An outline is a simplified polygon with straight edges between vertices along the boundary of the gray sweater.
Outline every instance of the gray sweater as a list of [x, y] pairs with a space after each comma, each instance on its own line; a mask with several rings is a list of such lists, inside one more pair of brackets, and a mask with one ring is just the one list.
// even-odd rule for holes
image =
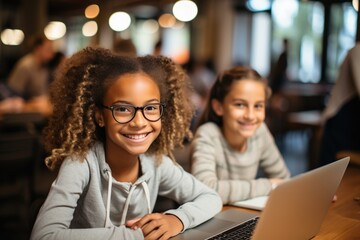
[[[221, 200], [216, 192], [197, 180], [168, 158], [164, 156], [161, 165], [156, 164], [153, 156], [145, 155], [139, 156], [143, 175], [134, 183], [117, 182], [114, 178], [109, 178], [110, 168], [105, 161], [104, 146], [98, 142], [88, 153], [85, 162], [74, 159], [67, 159], [63, 162], [56, 180], [52, 185], [47, 198], [39, 212], [32, 232], [31, 239], [89, 239], [115, 239], [119, 240], [144, 239], [141, 229], [133, 230], [120, 223], [123, 216], [125, 221], [141, 217], [149, 213], [153, 208], [158, 195], [166, 196], [178, 202], [181, 206], [177, 209], [169, 210], [165, 213], [176, 215], [182, 222], [185, 230], [193, 227], [209, 219], [221, 210], [222, 205]], [[107, 218], [107, 208], [110, 212]], [[112, 196], [109, 196], [109, 189]]]
[[266, 125], [262, 124], [257, 130], [253, 136], [247, 140], [247, 148], [245, 152], [239, 152], [230, 147], [223, 135], [220, 128], [216, 124], [209, 122], [199, 127], [192, 142], [191, 151], [192, 161], [191, 172], [198, 179], [217, 191], [220, 195], [224, 204], [264, 195], [268, 194], [272, 188], [269, 179], [265, 178], [256, 178], [259, 166], [268, 178], [289, 178], [290, 174], [280, 153], [274, 142], [273, 138]]

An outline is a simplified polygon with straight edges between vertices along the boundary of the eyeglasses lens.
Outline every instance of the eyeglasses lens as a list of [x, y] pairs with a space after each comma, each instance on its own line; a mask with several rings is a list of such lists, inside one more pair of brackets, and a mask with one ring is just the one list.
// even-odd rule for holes
[[163, 107], [161, 104], [151, 104], [141, 107], [137, 107], [130, 105], [114, 105], [112, 111], [113, 109], [113, 115], [116, 121], [120, 123], [125, 123], [131, 121], [134, 117], [137, 111], [137, 110], [141, 110], [142, 113], [145, 118], [150, 121], [157, 121], [161, 118]]

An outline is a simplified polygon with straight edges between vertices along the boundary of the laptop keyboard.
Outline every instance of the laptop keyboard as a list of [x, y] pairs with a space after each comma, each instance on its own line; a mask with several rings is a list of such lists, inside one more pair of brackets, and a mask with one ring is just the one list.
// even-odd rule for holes
[[208, 238], [208, 240], [250, 240], [256, 224], [259, 218], [260, 217], [256, 217], [254, 218], [249, 220], [226, 231], [218, 234], [212, 237]]

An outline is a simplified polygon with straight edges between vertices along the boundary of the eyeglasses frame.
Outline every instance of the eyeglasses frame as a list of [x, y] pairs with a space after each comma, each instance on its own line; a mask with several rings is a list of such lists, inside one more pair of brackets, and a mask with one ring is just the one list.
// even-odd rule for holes
[[[111, 111], [112, 112], [112, 116], [113, 118], [117, 123], [124, 124], [131, 122], [135, 117], [138, 110], [141, 110], [141, 112], [144, 118], [148, 121], [152, 122], [156, 122], [160, 120], [163, 114], [164, 110], [164, 109], [166, 106], [166, 104], [164, 103], [151, 103], [140, 107], [137, 107], [131, 104], [115, 104], [110, 106], [102, 105], [102, 107]], [[120, 106], [118, 105], [125, 106], [129, 106], [134, 108], [135, 110], [133, 115], [129, 121], [124, 122], [120, 122], [115, 118], [114, 109], [116, 106]], [[145, 108], [151, 105], [159, 105], [160, 107], [160, 115], [158, 119], [156, 120], [151, 120], [146, 117], [144, 111]]]

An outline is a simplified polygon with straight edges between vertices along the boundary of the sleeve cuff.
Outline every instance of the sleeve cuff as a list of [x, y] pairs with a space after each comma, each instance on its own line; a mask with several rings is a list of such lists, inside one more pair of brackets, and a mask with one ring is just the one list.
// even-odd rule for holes
[[165, 211], [164, 214], [171, 214], [177, 217], [178, 218], [179, 218], [183, 225], [183, 229], [182, 229], [181, 233], [188, 229], [188, 228], [190, 224], [187, 216], [184, 212], [177, 210], [172, 209], [172, 210]]

